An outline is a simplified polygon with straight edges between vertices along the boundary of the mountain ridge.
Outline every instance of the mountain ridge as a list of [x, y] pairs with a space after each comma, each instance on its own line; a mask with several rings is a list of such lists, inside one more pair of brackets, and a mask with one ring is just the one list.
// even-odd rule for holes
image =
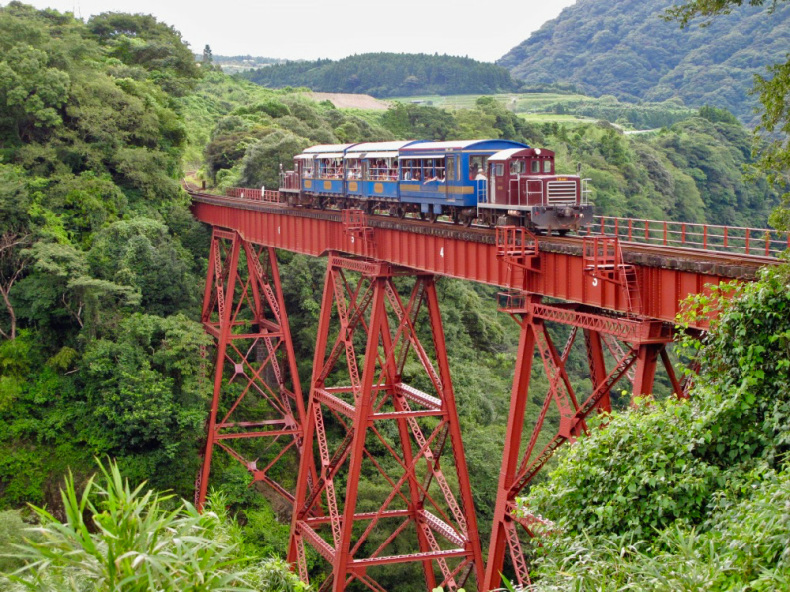
[[572, 84], [582, 92], [598, 96], [610, 94], [622, 100], [637, 101], [662, 101], [676, 97], [689, 106], [697, 107], [707, 104], [730, 110], [746, 123], [755, 124], [756, 99], [750, 95], [754, 74], [764, 74], [767, 65], [786, 59], [790, 34], [790, 5], [779, 5], [768, 18], [766, 7], [743, 6], [700, 27], [701, 19], [682, 29], [676, 21], [666, 21], [661, 16], [674, 2], [670, 0], [622, 0], [614, 4], [600, 0], [579, 0], [507, 53], [496, 63], [509, 69], [513, 76], [528, 85]]

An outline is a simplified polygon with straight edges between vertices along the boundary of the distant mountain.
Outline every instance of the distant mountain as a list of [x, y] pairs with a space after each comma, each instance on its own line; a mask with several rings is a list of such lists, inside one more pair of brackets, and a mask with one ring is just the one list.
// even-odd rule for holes
[[484, 63], [468, 58], [442, 55], [380, 53], [372, 53], [351, 56], [337, 61], [327, 60], [290, 62], [245, 72], [242, 76], [256, 83], [269, 88], [296, 87], [307, 87], [315, 91], [370, 94], [375, 97], [412, 96], [432, 94], [484, 94], [515, 91], [519, 85], [505, 68], [489, 63]]
[[749, 94], [755, 73], [765, 73], [765, 65], [785, 61], [790, 47], [790, 3], [780, 3], [772, 15], [765, 8], [742, 6], [729, 15], [716, 17], [707, 27], [692, 26], [681, 30], [677, 22], [664, 21], [661, 14], [678, 0], [578, 0], [576, 4], [563, 10], [558, 18], [548, 22], [497, 62], [529, 86], [560, 83], [571, 84], [583, 92], [597, 96], [611, 94], [621, 99], [659, 101], [678, 97], [690, 106], [710, 105], [729, 109], [745, 122], [754, 124], [756, 99]]

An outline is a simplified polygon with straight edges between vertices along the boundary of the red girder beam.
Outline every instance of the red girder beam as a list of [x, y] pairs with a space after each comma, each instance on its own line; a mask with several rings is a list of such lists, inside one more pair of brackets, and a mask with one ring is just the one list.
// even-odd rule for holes
[[535, 337], [531, 314], [527, 312], [522, 321], [514, 378], [511, 394], [507, 428], [498, 488], [498, 493], [494, 511], [493, 524], [485, 575], [482, 590], [493, 590], [499, 587], [507, 547], [509, 522], [509, 507], [513, 500], [509, 499], [508, 493], [514, 480], [521, 460], [520, 451], [520, 444], [522, 440], [526, 407], [535, 347]]
[[[524, 289], [528, 292], [623, 313], [629, 312], [620, 287], [608, 282], [598, 281], [593, 286], [593, 277], [585, 273], [581, 248], [548, 250], [549, 239], [542, 239], [538, 255], [540, 272], [527, 272], [522, 286], [521, 275], [511, 280], [507, 261], [498, 256], [493, 234], [481, 236], [481, 232], [441, 232], [426, 234], [393, 223], [383, 227], [374, 227], [376, 259], [422, 272], [452, 277], [509, 288]], [[197, 219], [217, 227], [237, 230], [249, 242], [316, 256], [332, 251], [370, 257], [361, 241], [352, 242], [344, 229], [339, 213], [319, 216], [309, 210], [300, 211], [297, 215], [273, 206], [247, 206], [207, 197], [193, 196], [192, 211]], [[639, 312], [644, 317], [673, 323], [686, 296], [703, 292], [705, 284], [716, 284], [753, 271], [762, 262], [751, 264], [746, 256], [727, 260], [719, 266], [691, 258], [683, 266], [685, 254], [675, 251], [663, 266], [654, 262], [655, 257], [644, 256], [644, 262], [633, 263], [640, 279], [643, 306]], [[629, 246], [623, 245], [624, 257], [629, 258]], [[357, 262], [358, 270], [363, 270], [367, 264]]]
[[383, 556], [364, 559], [352, 560], [352, 567], [380, 565], [421, 561], [425, 559], [439, 559], [457, 557], [464, 557], [468, 556], [468, 551], [463, 548], [456, 549], [408, 554], [389, 556]]

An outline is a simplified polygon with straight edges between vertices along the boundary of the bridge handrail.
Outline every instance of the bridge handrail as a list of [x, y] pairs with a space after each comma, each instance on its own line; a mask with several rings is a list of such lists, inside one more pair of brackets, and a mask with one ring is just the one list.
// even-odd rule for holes
[[772, 229], [729, 226], [684, 222], [679, 222], [605, 216], [595, 216], [593, 224], [586, 229], [587, 234], [597, 233], [617, 236], [623, 241], [664, 246], [688, 248], [776, 258], [790, 246], [790, 233]]
[[253, 188], [232, 187], [225, 190], [226, 196], [230, 197], [246, 199], [254, 201], [260, 201], [274, 203], [279, 203], [281, 200], [280, 192], [277, 190], [265, 190]]

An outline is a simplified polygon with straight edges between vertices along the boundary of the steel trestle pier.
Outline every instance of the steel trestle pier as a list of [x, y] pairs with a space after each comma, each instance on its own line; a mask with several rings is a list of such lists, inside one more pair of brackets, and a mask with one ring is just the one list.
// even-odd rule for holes
[[[532, 480], [561, 446], [575, 441], [595, 414], [610, 411], [615, 385], [628, 381], [627, 391], [637, 396], [651, 394], [657, 369], [662, 366], [675, 396], [687, 397], [688, 384], [676, 377], [667, 348], [675, 333], [674, 322], [686, 298], [729, 280], [753, 281], [760, 266], [778, 263], [775, 255], [788, 241], [768, 231], [601, 218], [599, 233], [572, 237], [535, 236], [524, 228], [472, 228], [372, 215], [359, 210], [329, 211], [285, 206], [278, 192], [238, 189], [226, 197], [190, 190], [194, 217], [214, 227], [201, 320], [215, 340], [217, 357], [203, 466], [195, 488], [198, 507], [205, 502], [213, 451], [218, 446], [247, 467], [253, 479], [277, 492], [293, 509], [288, 557], [304, 582], [309, 581], [307, 548], [321, 556], [327, 575], [319, 589], [340, 592], [350, 585], [384, 592], [377, 578], [391, 565], [416, 564], [427, 588], [495, 590], [503, 572], [521, 586], [529, 585], [529, 568], [524, 551], [529, 538], [551, 530], [553, 525], [520, 504]], [[435, 285], [437, 275], [453, 277], [502, 287], [500, 309], [519, 324], [520, 336], [487, 562], [484, 566]], [[303, 402], [274, 249], [325, 257], [328, 261], [307, 406]], [[524, 430], [534, 362], [541, 364], [549, 385], [528, 440]], [[578, 342], [587, 355], [591, 391], [582, 395], [572, 385], [565, 367], [572, 347]], [[299, 459], [297, 482], [279, 483], [274, 466]], [[711, 318], [701, 313], [689, 330], [706, 331]], [[358, 484], [362, 475], [376, 486], [361, 500]], [[555, 406], [560, 424], [551, 429], [545, 418]], [[735, 237], [741, 237], [741, 252], [731, 252]], [[554, 344], [557, 329], [561, 329], [563, 345]]]

